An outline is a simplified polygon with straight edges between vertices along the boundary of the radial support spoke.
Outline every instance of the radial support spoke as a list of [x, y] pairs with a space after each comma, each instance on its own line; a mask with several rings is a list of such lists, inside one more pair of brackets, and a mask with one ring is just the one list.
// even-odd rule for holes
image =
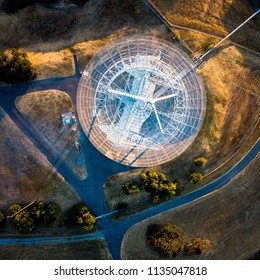
[[165, 132], [163, 131], [161, 123], [156, 109], [154, 102], [150, 103], [152, 104], [153, 109], [156, 116], [157, 121], [160, 128], [160, 130], [163, 134]]
[[178, 93], [174, 93], [169, 95], [168, 95], [156, 98], [153, 99], [153, 102], [156, 102], [171, 98], [178, 95]]
[[116, 90], [112, 89], [108, 89], [108, 93], [117, 95], [122, 96], [128, 97], [131, 98], [138, 100], [139, 100], [146, 101], [144, 102], [150, 101], [150, 100], [142, 96], [131, 94], [124, 91]]

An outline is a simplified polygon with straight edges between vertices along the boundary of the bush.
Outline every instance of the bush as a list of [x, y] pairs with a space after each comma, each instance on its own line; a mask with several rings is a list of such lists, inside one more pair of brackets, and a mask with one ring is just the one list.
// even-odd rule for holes
[[44, 222], [49, 223], [54, 221], [55, 219], [56, 221], [57, 216], [59, 213], [61, 209], [59, 205], [53, 202], [52, 202], [47, 205], [46, 214], [44, 218]]
[[18, 204], [13, 204], [15, 205], [11, 205], [9, 208], [9, 211], [11, 215], [13, 215], [18, 212], [18, 211], [22, 209], [22, 207]]
[[160, 196], [158, 195], [151, 195], [151, 200], [153, 204], [160, 204], [162, 202]]
[[199, 254], [203, 254], [209, 249], [210, 245], [210, 241], [205, 239], [199, 238], [191, 238], [183, 234], [181, 229], [176, 225], [170, 224], [164, 225], [150, 224], [147, 228], [147, 243], [163, 257], [175, 257], [180, 251], [184, 251], [188, 256]]
[[14, 49], [9, 49], [2, 52], [0, 52], [0, 74], [1, 80], [7, 83], [17, 83], [29, 81], [35, 78], [36, 76], [36, 71], [29, 60], [27, 54], [23, 52], [19, 52], [18, 49], [12, 48]]
[[157, 172], [151, 169], [147, 169], [147, 170], [143, 172], [142, 171], [140, 175], [141, 179], [141, 183], [145, 188], [146, 192], [151, 192], [151, 197], [154, 197], [159, 196], [160, 199], [165, 197], [168, 196], [175, 196], [179, 190], [178, 191], [177, 184], [178, 183], [174, 183], [167, 180], [165, 174], [161, 173], [162, 172]]
[[123, 185], [123, 191], [127, 194], [139, 194], [141, 191], [141, 187], [133, 180], [132, 180], [125, 182]]
[[191, 256], [192, 255], [199, 255], [203, 254], [209, 249], [210, 245], [210, 241], [206, 239], [197, 238], [193, 238], [189, 243], [185, 245], [184, 250], [185, 251], [187, 255]]
[[13, 218], [19, 231], [23, 234], [33, 233], [32, 232], [35, 226], [34, 225], [34, 221], [32, 217], [31, 216], [30, 212], [27, 210], [23, 210], [25, 211], [22, 211], [16, 215], [15, 214], [14, 218]]
[[169, 225], [162, 226], [152, 225], [152, 227], [147, 229], [149, 230], [147, 231], [148, 237], [148, 244], [154, 249], [162, 256], [167, 257], [176, 257], [176, 256], [183, 248], [182, 242], [181, 241], [179, 237], [180, 237], [182, 233], [181, 229], [177, 226], [176, 225], [168, 224]]
[[204, 157], [201, 157], [194, 159], [194, 161], [193, 161], [195, 165], [200, 167], [203, 166], [201, 167], [205, 166], [206, 162], [207, 164], [207, 159], [204, 158]]
[[[21, 233], [26, 234], [33, 232], [33, 230], [39, 226], [44, 223], [47, 224], [53, 222], [56, 218], [59, 212], [60, 212], [60, 208], [58, 204], [54, 203], [50, 203], [48, 204], [42, 201], [35, 203], [24, 210], [13, 216], [13, 220], [17, 227], [17, 228]], [[10, 206], [9, 210], [11, 214], [12, 216], [23, 208], [18, 204], [15, 204], [11, 206]]]
[[181, 35], [180, 32], [176, 32], [175, 34], [175, 38], [176, 40], [180, 40], [181, 39]]
[[69, 223], [72, 226], [79, 226], [83, 229], [87, 230], [91, 230], [93, 228], [95, 221], [96, 221], [94, 216], [90, 213], [87, 207], [83, 202], [72, 207], [68, 213]]
[[40, 223], [50, 223], [54, 221], [57, 217], [57, 216], [60, 211], [60, 207], [58, 204], [51, 202], [53, 203], [45, 204], [47, 203], [40, 201], [42, 202], [39, 202], [32, 207], [31, 213], [34, 219]]
[[189, 173], [187, 177], [188, 177], [190, 183], [196, 184], [200, 182], [201, 180], [202, 182], [203, 177], [201, 173], [192, 172], [190, 173]]

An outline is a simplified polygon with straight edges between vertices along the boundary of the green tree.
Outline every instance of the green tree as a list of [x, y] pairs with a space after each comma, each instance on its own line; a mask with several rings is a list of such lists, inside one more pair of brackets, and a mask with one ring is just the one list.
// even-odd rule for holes
[[178, 188], [177, 183], [174, 183], [167, 180], [165, 174], [160, 172], [155, 172], [157, 171], [150, 169], [146, 170], [140, 174], [141, 179], [141, 183], [145, 188], [146, 191], [151, 192], [151, 197], [153, 197], [160, 196], [158, 197], [163, 198], [166, 196], [175, 196], [178, 191]]
[[47, 205], [46, 214], [43, 220], [44, 220], [44, 222], [48, 223], [52, 222], [56, 220], [58, 214], [60, 213], [61, 209], [59, 205], [56, 203], [52, 202]]
[[193, 161], [195, 165], [201, 167], [202, 165], [202, 167], [206, 165], [207, 161], [207, 159], [203, 157], [199, 157], [199, 158], [194, 159], [194, 161]]
[[123, 191], [127, 194], [139, 194], [141, 192], [141, 188], [138, 184], [138, 183], [133, 180], [132, 180], [125, 182], [123, 185]]
[[176, 256], [183, 248], [181, 237], [182, 235], [182, 231], [178, 226], [170, 224], [168, 224], [164, 226], [156, 225], [152, 225], [152, 228], [148, 228], [147, 234], [148, 240], [148, 244], [154, 249], [162, 256], [167, 257], [176, 257]]
[[35, 226], [34, 225], [34, 221], [32, 217], [31, 216], [30, 212], [28, 210], [24, 210], [15, 215], [14, 218], [13, 218], [19, 231], [23, 234], [33, 233], [32, 232]]
[[176, 32], [175, 34], [175, 38], [176, 40], [180, 40], [181, 39], [181, 35], [180, 32]]
[[158, 195], [151, 195], [151, 200], [153, 204], [160, 204], [162, 202], [160, 196]]
[[8, 49], [2, 52], [0, 52], [0, 79], [7, 83], [18, 83], [33, 80], [36, 76], [36, 71], [29, 60], [27, 54], [23, 52], [17, 51], [19, 50], [14, 48], [12, 49]]
[[49, 223], [54, 222], [57, 216], [60, 211], [60, 206], [57, 204], [53, 202], [52, 202], [48, 204], [42, 201], [40, 201], [32, 207], [31, 212], [32, 215], [35, 220], [39, 223], [43, 222], [44, 223]]
[[38, 202], [32, 206], [31, 210], [31, 214], [34, 219], [39, 222], [42, 221], [46, 211], [46, 203], [42, 201], [41, 201], [39, 202]]
[[187, 177], [188, 177], [190, 183], [196, 184], [200, 182], [201, 180], [202, 182], [203, 177], [201, 173], [191, 172], [190, 172]]
[[81, 203], [76, 205], [71, 208], [68, 215], [69, 223], [71, 225], [78, 225], [83, 229], [87, 230], [91, 230], [93, 227], [96, 220], [94, 216], [90, 213], [87, 207], [84, 203]]
[[13, 215], [22, 209], [22, 207], [18, 204], [14, 204], [10, 206], [9, 209], [10, 214]]

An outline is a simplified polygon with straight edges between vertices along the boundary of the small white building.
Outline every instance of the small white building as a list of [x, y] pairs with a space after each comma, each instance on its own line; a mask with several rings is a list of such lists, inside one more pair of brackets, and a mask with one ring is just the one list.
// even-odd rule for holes
[[63, 125], [71, 125], [75, 123], [75, 116], [74, 112], [66, 112], [61, 114], [62, 120]]

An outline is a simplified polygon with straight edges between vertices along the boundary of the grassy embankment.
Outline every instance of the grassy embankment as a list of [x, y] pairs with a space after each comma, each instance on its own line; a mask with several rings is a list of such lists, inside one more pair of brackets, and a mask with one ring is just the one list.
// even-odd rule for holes
[[73, 171], [78, 177], [82, 179], [86, 178], [87, 174], [86, 168], [84, 162], [84, 158], [81, 151], [77, 149], [75, 144], [79, 138], [77, 126], [76, 124], [68, 125], [63, 125], [62, 121], [61, 114], [67, 112], [74, 112], [74, 108], [70, 97], [64, 92], [56, 90], [45, 90], [47, 91], [29, 93], [17, 99], [16, 105], [19, 110], [26, 118], [30, 123], [50, 144], [55, 150], [60, 157]]

